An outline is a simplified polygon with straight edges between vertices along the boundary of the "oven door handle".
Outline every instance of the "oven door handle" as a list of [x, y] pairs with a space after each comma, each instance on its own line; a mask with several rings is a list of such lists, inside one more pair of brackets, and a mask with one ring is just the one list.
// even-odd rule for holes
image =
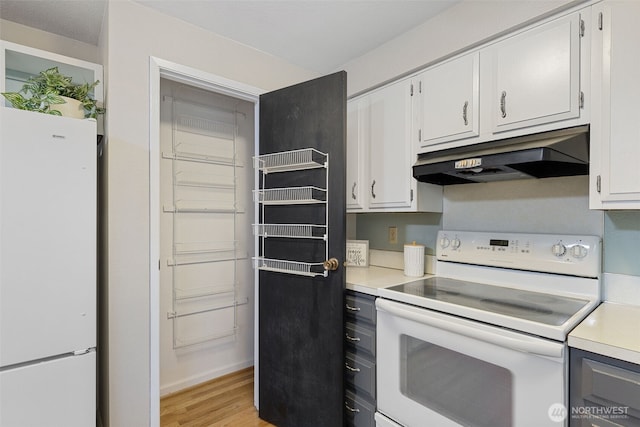
[[452, 321], [442, 319], [424, 309], [405, 306], [379, 298], [375, 301], [378, 309], [399, 317], [414, 321], [443, 330], [510, 349], [535, 355], [557, 358], [563, 357], [564, 347], [561, 343], [557, 343], [540, 339], [534, 341], [509, 336], [456, 322], [457, 318]]

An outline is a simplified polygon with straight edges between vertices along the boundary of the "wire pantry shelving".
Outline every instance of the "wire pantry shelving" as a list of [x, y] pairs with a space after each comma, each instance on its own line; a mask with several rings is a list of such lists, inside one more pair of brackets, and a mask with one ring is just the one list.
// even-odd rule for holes
[[241, 251], [238, 239], [238, 216], [245, 213], [240, 206], [246, 201], [237, 188], [242, 184], [237, 146], [237, 111], [203, 105], [189, 101], [165, 96], [164, 100], [170, 102], [173, 117], [171, 147], [167, 145], [162, 153], [167, 173], [171, 173], [171, 192], [162, 208], [163, 212], [172, 216], [171, 254], [166, 258], [166, 265], [171, 269], [172, 309], [166, 313], [173, 326], [173, 348], [176, 349], [220, 339], [232, 340], [238, 332], [238, 306], [248, 304], [248, 299], [239, 297], [239, 262], [248, 260], [246, 249]]
[[261, 171], [266, 174], [270, 173], [295, 171], [318, 168], [328, 168], [328, 155], [312, 148], [302, 149], [262, 155], [254, 157], [254, 168]]
[[254, 267], [261, 270], [306, 276], [310, 277], [321, 276], [327, 277], [328, 272], [325, 270], [322, 262], [316, 263], [311, 263], [276, 259], [272, 259], [261, 257], [253, 257]]
[[[328, 199], [329, 155], [312, 148], [294, 150], [262, 155], [254, 157], [254, 167], [262, 173], [260, 183], [260, 187], [253, 192], [255, 202], [261, 207], [261, 218], [265, 218], [265, 210], [274, 205], [297, 205], [320, 204], [325, 205], [325, 216], [323, 224], [271, 224], [262, 223], [254, 224], [254, 233], [260, 240], [257, 252], [258, 256], [253, 258], [255, 268], [260, 270], [311, 277], [320, 276], [326, 277], [328, 273], [324, 268], [324, 262], [328, 257], [328, 216], [329, 210]], [[321, 241], [324, 245], [324, 259], [317, 262], [304, 262], [292, 260], [270, 258], [264, 252], [264, 241], [268, 238], [312, 239]], [[293, 173], [311, 169], [324, 169], [324, 189], [317, 186], [309, 186], [278, 188], [270, 188], [266, 185], [267, 175], [275, 173]]]
[[267, 205], [311, 204], [325, 203], [327, 190], [312, 186], [307, 186], [303, 187], [296, 187], [278, 188], [254, 190], [254, 201]]
[[318, 239], [327, 240], [327, 225], [299, 224], [253, 224], [254, 230], [254, 235], [266, 238], [270, 237], [289, 238], [301, 238]]

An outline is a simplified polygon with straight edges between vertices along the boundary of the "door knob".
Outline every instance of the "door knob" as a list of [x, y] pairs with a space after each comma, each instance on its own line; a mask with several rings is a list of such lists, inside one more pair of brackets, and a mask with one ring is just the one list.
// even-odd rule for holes
[[324, 261], [323, 264], [324, 269], [328, 271], [334, 271], [338, 269], [339, 263], [337, 259], [336, 258], [332, 258]]

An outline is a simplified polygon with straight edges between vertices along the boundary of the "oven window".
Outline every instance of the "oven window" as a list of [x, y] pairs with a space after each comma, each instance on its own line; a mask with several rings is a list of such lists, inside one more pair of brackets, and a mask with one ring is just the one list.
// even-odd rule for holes
[[401, 392], [409, 398], [461, 424], [482, 427], [505, 427], [512, 426], [512, 395], [513, 381], [511, 372], [504, 368], [406, 335], [401, 335]]

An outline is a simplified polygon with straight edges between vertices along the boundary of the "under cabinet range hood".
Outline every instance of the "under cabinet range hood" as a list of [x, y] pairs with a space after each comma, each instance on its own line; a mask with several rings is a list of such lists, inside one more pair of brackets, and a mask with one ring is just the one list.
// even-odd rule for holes
[[587, 175], [589, 171], [589, 125], [489, 142], [420, 154], [417, 162], [413, 167], [413, 175], [418, 181], [441, 185], [445, 185], [536, 178]]

